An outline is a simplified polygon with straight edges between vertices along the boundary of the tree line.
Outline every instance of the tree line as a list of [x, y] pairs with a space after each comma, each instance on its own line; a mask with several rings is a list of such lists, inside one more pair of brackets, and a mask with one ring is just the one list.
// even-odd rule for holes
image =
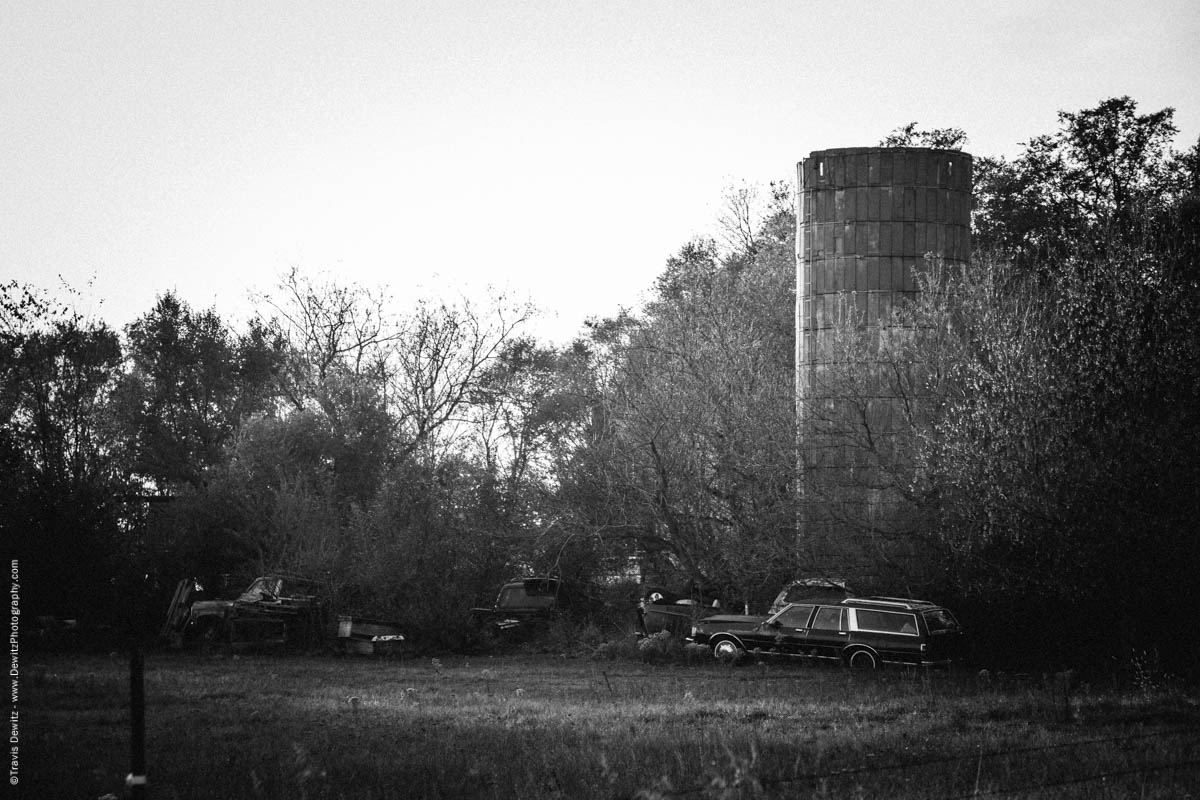
[[[348, 609], [383, 614], [450, 639], [465, 614], [514, 573], [549, 573], [592, 584], [641, 568], [645, 574], [691, 580], [733, 605], [759, 609], [789, 579], [815, 570], [807, 544], [812, 520], [864, 541], [880, 541], [869, 571], [848, 563], [842, 576], [871, 575], [860, 591], [923, 593], [990, 624], [997, 649], [1031, 630], [1056, 632], [1046, 651], [1117, 655], [1134, 647], [1195, 655], [1196, 635], [1178, 636], [1200, 608], [1189, 590], [1200, 556], [1195, 524], [1200, 507], [1200, 224], [1200, 145], [1176, 153], [1172, 109], [1141, 115], [1131, 98], [1113, 98], [1084, 111], [1061, 113], [1058, 131], [1029, 139], [1016, 159], [976, 157], [972, 264], [959, 268], [929, 260], [919, 296], [872, 336], [849, 315], [832, 340], [841, 367], [822, 374], [836, 411], [797, 419], [795, 404], [795, 221], [789, 184], [730, 189], [714, 236], [684, 243], [637, 308], [592, 320], [569, 346], [546, 345], [525, 333], [533, 310], [497, 296], [485, 305], [416, 302], [404, 312], [382, 291], [291, 272], [257, 302], [257, 317], [239, 328], [168, 293], [121, 332], [73, 312], [70, 301], [12, 281], [4, 287], [0, 311], [1, 524], [21, 560], [29, 606], [48, 614], [114, 616], [180, 576], [296, 572], [327, 580]], [[849, 443], [866, 489], [893, 498], [885, 506], [847, 504], [809, 468], [825, 442]], [[901, 400], [903, 424], [881, 436], [861, 407], [881, 389]], [[895, 130], [882, 144], [961, 147], [959, 129], [921, 131], [915, 123]]]

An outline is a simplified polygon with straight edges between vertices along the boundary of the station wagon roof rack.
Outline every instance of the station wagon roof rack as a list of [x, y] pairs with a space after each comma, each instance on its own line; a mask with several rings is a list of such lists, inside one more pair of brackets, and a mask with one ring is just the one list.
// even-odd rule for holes
[[870, 596], [866, 597], [848, 598], [842, 601], [843, 604], [867, 604], [881, 606], [888, 606], [912, 610], [921, 607], [927, 607], [936, 605], [927, 601], [915, 599], [884, 596]]

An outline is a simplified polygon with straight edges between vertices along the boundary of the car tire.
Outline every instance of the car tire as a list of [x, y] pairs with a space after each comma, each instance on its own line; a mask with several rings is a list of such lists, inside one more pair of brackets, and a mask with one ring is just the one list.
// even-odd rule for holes
[[742, 658], [745, 651], [735, 640], [725, 638], [714, 643], [712, 648], [714, 656], [717, 660], [727, 663], [734, 663]]
[[874, 653], [868, 650], [860, 649], [852, 652], [847, 658], [847, 664], [850, 668], [863, 671], [878, 669], [878, 659]]

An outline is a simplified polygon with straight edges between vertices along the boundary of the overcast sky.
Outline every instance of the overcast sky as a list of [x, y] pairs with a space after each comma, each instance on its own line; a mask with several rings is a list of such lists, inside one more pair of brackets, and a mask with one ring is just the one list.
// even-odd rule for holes
[[401, 311], [417, 296], [459, 291], [479, 296], [490, 283], [544, 307], [540, 336], [565, 340], [588, 318], [636, 305], [669, 256], [693, 236], [711, 233], [725, 185], [793, 178], [795, 162], [817, 148], [873, 145], [899, 124], [965, 128], [975, 155], [1014, 155], [1021, 141], [1056, 129], [1056, 111], [1088, 108], [1109, 97], [1130, 94], [1144, 113], [1174, 105], [1183, 148], [1200, 136], [1200, 4], [1194, 0], [1111, 2], [725, 2], [583, 1], [517, 2], [134, 2], [11, 0], [0, 5], [0, 276], [58, 290], [58, 276], [83, 292], [82, 309], [120, 327], [146, 312], [164, 291], [239, 321], [249, 313], [248, 292], [269, 290], [288, 267], [389, 289]]

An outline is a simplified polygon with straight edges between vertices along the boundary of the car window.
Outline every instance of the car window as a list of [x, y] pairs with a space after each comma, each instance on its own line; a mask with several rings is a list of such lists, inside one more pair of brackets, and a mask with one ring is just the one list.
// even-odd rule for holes
[[268, 578], [257, 578], [238, 599], [241, 602], [246, 602], [250, 603], [262, 601], [266, 595], [275, 595], [275, 581]]
[[845, 614], [845, 609], [831, 606], [819, 607], [813, 621], [812, 628], [816, 630], [831, 630], [838, 631], [846, 629]]
[[503, 587], [499, 601], [500, 607], [543, 608], [551, 608], [554, 604], [554, 595], [537, 595], [531, 596], [527, 594], [523, 586], [517, 585]]
[[289, 580], [281, 580], [277, 587], [279, 596], [288, 597], [301, 597], [313, 595], [315, 591], [313, 586], [301, 581]]
[[798, 585], [785, 590], [783, 598], [784, 602], [796, 602], [812, 594], [812, 589], [804, 585]]
[[930, 633], [957, 630], [959, 626], [953, 615], [947, 609], [936, 609], [936, 610], [924, 612], [923, 616]]
[[810, 605], [792, 605], [781, 612], [774, 618], [777, 623], [784, 626], [796, 628], [806, 628], [813, 610], [814, 606]]
[[861, 609], [856, 609], [857, 630], [867, 631], [916, 635], [918, 633], [915, 614]]

